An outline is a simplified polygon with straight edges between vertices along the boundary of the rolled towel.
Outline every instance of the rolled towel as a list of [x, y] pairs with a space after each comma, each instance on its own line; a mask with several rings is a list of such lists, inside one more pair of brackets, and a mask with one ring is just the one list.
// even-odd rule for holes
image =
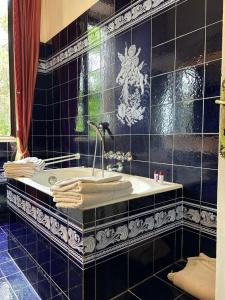
[[[64, 191], [62, 191], [58, 189], [53, 187], [53, 196], [55, 196], [60, 193], [64, 193], [64, 195], [72, 195], [75, 193], [96, 193], [113, 191], [124, 190], [132, 187], [132, 185], [129, 181], [121, 180], [119, 181], [110, 182], [102, 183], [91, 183], [79, 181], [72, 184], [74, 188]], [[69, 186], [66, 187], [70, 187], [70, 184]]]
[[[122, 179], [122, 176], [120, 175], [114, 175], [116, 176], [106, 177], [108, 178], [94, 177], [77, 177], [66, 179], [61, 181], [57, 181], [50, 189], [52, 191], [59, 191], [63, 192], [68, 191], [72, 189], [77, 189], [78, 186], [81, 186], [81, 183], [91, 183], [95, 184], [99, 183], [109, 183], [118, 181]], [[79, 185], [77, 184], [79, 181]]]
[[[68, 203], [73, 203], [74, 207], [78, 207], [82, 205], [84, 201], [92, 202], [93, 201], [98, 201], [98, 200], [103, 198], [107, 201], [110, 201], [115, 199], [118, 198], [126, 196], [132, 193], [133, 189], [132, 188], [128, 188], [128, 189], [116, 191], [97, 193], [84, 194], [78, 193], [74, 193], [74, 194], [70, 196], [65, 196], [62, 192], [62, 195], [53, 198], [53, 201], [57, 203], [56, 206], [59, 207], [66, 207], [65, 205]], [[59, 206], [62, 205], [64, 206]]]
[[215, 285], [216, 263], [216, 259], [211, 258], [201, 253], [199, 257], [194, 257], [188, 258], [188, 261], [184, 269], [178, 272], [170, 273], [167, 275], [168, 279], [172, 281], [175, 285], [198, 299], [203, 300], [215, 300]]

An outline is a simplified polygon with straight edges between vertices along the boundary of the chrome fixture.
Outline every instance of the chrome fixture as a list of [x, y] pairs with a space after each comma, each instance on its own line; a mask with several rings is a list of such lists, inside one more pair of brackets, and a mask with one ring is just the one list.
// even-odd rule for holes
[[123, 152], [118, 151], [114, 153], [113, 151], [109, 151], [104, 153], [104, 157], [107, 159], [113, 159], [124, 162], [124, 161], [128, 161], [129, 162], [133, 160], [133, 157], [131, 152], [127, 152], [126, 154]]
[[74, 154], [63, 156], [51, 158], [46, 159], [42, 160], [45, 162], [45, 167], [50, 165], [59, 163], [73, 160], [79, 160], [80, 158], [80, 153], [75, 153], [77, 154]]
[[48, 182], [50, 185], [54, 185], [57, 181], [57, 177], [53, 176], [51, 176], [48, 178]]
[[113, 172], [111, 171], [116, 172], [122, 172], [123, 170], [123, 166], [121, 162], [119, 162], [114, 165], [110, 165], [112, 164], [107, 165], [107, 171]]
[[125, 160], [129, 162], [133, 160], [133, 157], [131, 152], [127, 152], [125, 155]]
[[95, 148], [94, 155], [93, 163], [92, 176], [94, 176], [95, 170], [96, 153], [97, 151], [97, 139], [99, 136], [99, 138], [101, 142], [101, 153], [102, 171], [102, 176], [104, 179], [104, 143], [103, 126], [100, 124], [98, 127], [95, 123], [88, 120], [87, 123], [89, 126], [95, 130], [96, 134]]

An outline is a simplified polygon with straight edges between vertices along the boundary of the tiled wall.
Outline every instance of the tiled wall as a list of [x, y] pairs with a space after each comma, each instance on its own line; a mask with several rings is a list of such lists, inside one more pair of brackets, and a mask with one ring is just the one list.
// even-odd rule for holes
[[[124, 16], [130, 9], [131, 1], [109, 1], [100, 1], [41, 48], [41, 58], [45, 67], [41, 68], [38, 76], [32, 126], [31, 144], [34, 155], [45, 156], [55, 156], [69, 153], [80, 152], [81, 156], [80, 164], [91, 165], [94, 151], [94, 134], [85, 123], [89, 119], [97, 122], [108, 122], [115, 139], [106, 136], [106, 151], [131, 151], [135, 159], [130, 163], [124, 162], [124, 172], [151, 178], [155, 169], [164, 171], [166, 180], [184, 184], [184, 200], [189, 204], [193, 204], [200, 213], [201, 207], [216, 208], [217, 190], [217, 164], [219, 107], [213, 103], [220, 93], [222, 14], [222, 0], [197, 0], [177, 1], [157, 12], [146, 16], [145, 12], [141, 13], [132, 21], [126, 18], [129, 26], [116, 29], [116, 25], [105, 19], [117, 14]], [[127, 90], [125, 84], [116, 77], [120, 74], [123, 57], [126, 53], [126, 46], [130, 57], [136, 55], [139, 68], [136, 77]], [[196, 236], [196, 254], [204, 243], [204, 237], [199, 224], [198, 230], [184, 227], [184, 243], [189, 241], [189, 235]], [[127, 91], [133, 96], [136, 87], [137, 93], [134, 100], [141, 94], [140, 103], [133, 101], [137, 113], [129, 115], [127, 110], [123, 115], [123, 109]], [[81, 45], [80, 52], [76, 49], [76, 40], [84, 38], [86, 31], [88, 43], [97, 45], [86, 51], [86, 47]], [[110, 38], [104, 41], [100, 36], [106, 22]], [[136, 1], [133, 6], [142, 5], [146, 8], [150, 1]], [[162, 8], [168, 1], [152, 1], [153, 6], [159, 3]], [[211, 235], [214, 245], [215, 250], [215, 237]], [[136, 44], [136, 51], [130, 46]], [[128, 64], [135, 66], [131, 59]], [[66, 52], [68, 44], [70, 49]], [[125, 5], [122, 9], [119, 5]]]
[[3, 179], [2, 173], [3, 169], [3, 165], [6, 161], [10, 160], [14, 157], [15, 151], [15, 143], [0, 142], [0, 218], [2, 219], [4, 214], [6, 213], [6, 187], [5, 183], [6, 181], [4, 177]]

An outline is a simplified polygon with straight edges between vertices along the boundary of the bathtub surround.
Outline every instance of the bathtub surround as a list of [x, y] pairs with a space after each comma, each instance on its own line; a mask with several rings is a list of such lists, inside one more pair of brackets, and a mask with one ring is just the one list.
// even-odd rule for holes
[[[9, 247], [9, 252], [28, 278], [42, 299], [50, 298], [58, 294], [64, 299], [74, 299], [75, 294], [77, 299], [109, 299], [123, 292], [181, 258], [182, 214], [182, 189], [177, 189], [143, 198], [129, 200], [82, 211], [73, 209], [56, 209], [52, 197], [18, 181], [12, 179], [8, 183], [7, 197], [10, 210]], [[23, 264], [27, 260], [32, 262], [30, 267]], [[39, 280], [34, 274], [40, 274], [43, 279]], [[18, 257], [18, 251], [20, 255], [20, 261]]]
[[[56, 209], [52, 196], [37, 189], [31, 185], [30, 179], [20, 181], [12, 179], [8, 181], [7, 192], [8, 206], [10, 211], [9, 234], [9, 252], [23, 272], [32, 283], [33, 287], [43, 299], [52, 298], [57, 294], [64, 299], [73, 299], [74, 295], [79, 299], [109, 299], [124, 292], [129, 288], [138, 295], [143, 290], [135, 286], [148, 278], [149, 283], [158, 286], [160, 282], [161, 270], [169, 266], [182, 259], [190, 247], [191, 251], [196, 251], [194, 243], [184, 246], [183, 235], [183, 225], [197, 229], [206, 234], [215, 236], [215, 211], [210, 210], [206, 207], [195, 207], [195, 210], [183, 201], [183, 191], [178, 185], [173, 187], [175, 189], [163, 193], [158, 191], [153, 195], [110, 204], [84, 210], [74, 209]], [[203, 249], [208, 249], [208, 245], [203, 245]], [[175, 271], [178, 265], [174, 265]], [[102, 288], [102, 284], [108, 288]], [[29, 264], [24, 265], [27, 260]], [[160, 280], [156, 285], [155, 281]], [[176, 289], [172, 292], [177, 293]], [[205, 242], [209, 242], [208, 238]]]

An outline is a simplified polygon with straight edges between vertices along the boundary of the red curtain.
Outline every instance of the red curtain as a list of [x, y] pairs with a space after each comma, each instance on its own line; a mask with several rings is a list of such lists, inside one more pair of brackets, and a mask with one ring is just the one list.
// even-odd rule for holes
[[16, 107], [17, 131], [17, 154], [16, 159], [20, 159], [29, 156], [28, 145], [29, 134], [32, 115], [32, 110], [38, 63], [40, 42], [40, 30], [41, 8], [41, 0], [13, 0], [13, 29], [14, 63], [15, 89]]

